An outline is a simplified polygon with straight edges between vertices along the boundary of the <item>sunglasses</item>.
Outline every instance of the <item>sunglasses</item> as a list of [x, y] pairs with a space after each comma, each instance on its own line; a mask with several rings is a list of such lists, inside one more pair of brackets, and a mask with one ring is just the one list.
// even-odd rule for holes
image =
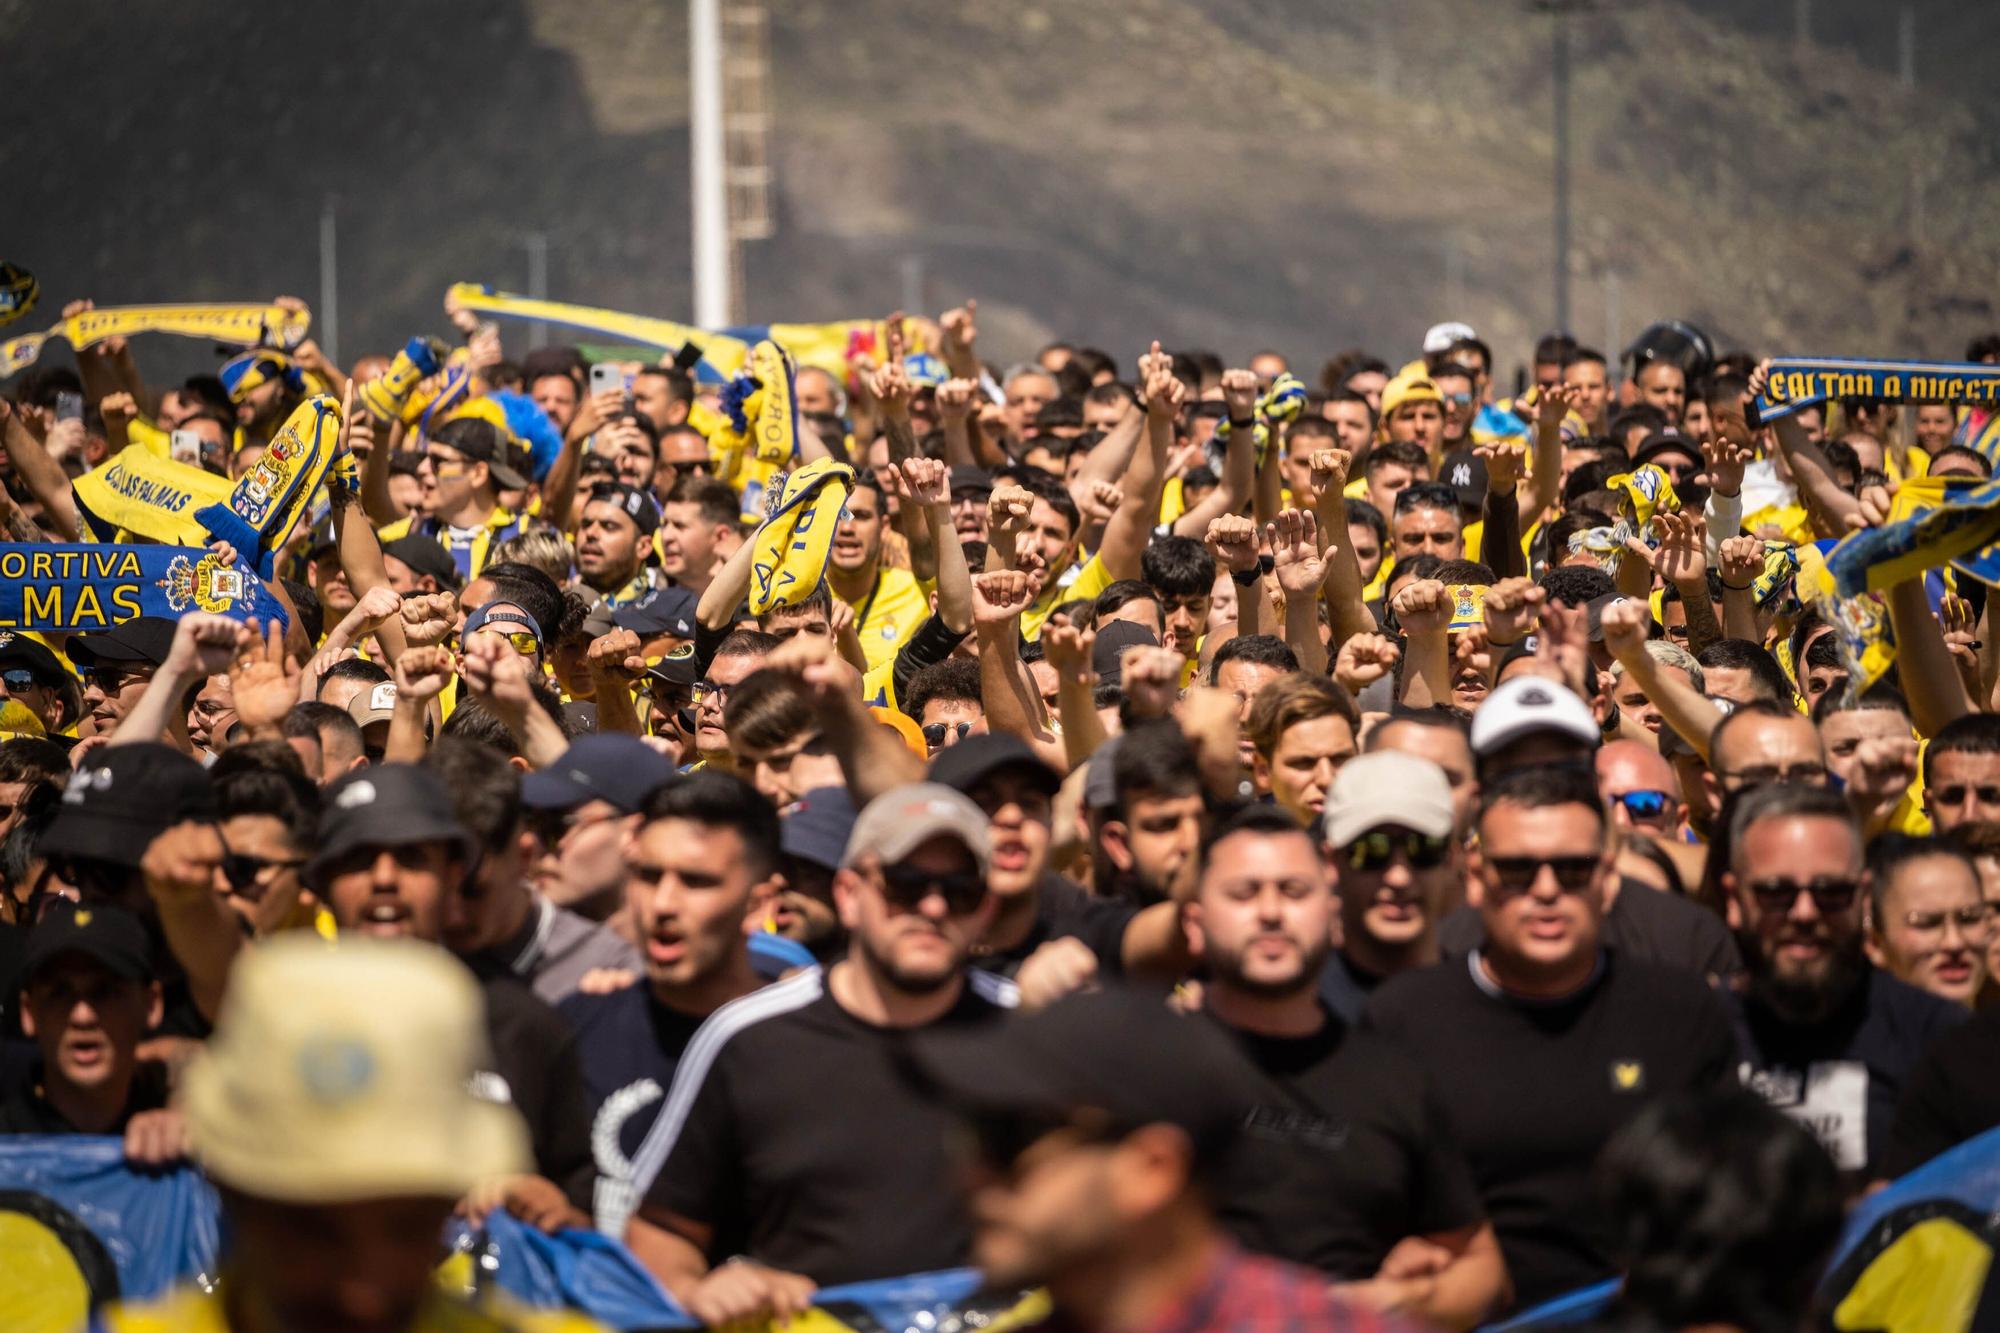
[[541, 640], [533, 633], [527, 630], [503, 631], [493, 626], [507, 622], [487, 622], [474, 632], [495, 634], [504, 639], [517, 654], [528, 657], [540, 657], [542, 650]]
[[[1983, 785], [1956, 784], [1936, 789], [1935, 795], [1940, 805], [1950, 807], [1964, 805], [1968, 794], [1974, 794], [1980, 804], [1989, 806], [2000, 805], [2000, 787]], [[10, 680], [9, 687], [13, 688]]]
[[114, 695], [119, 692], [128, 673], [116, 668], [100, 668], [90, 669], [81, 673], [81, 678], [87, 687], [93, 686], [106, 696]]
[[929, 748], [936, 749], [946, 745], [948, 736], [955, 740], [962, 740], [968, 735], [973, 724], [968, 722], [960, 722], [955, 724], [939, 723], [927, 724], [922, 727], [921, 731]]
[[1560, 891], [1566, 893], [1582, 893], [1590, 887], [1601, 865], [1600, 859], [1594, 855], [1549, 858], [1521, 857], [1487, 857], [1486, 862], [1491, 871], [1497, 891], [1504, 896], [1516, 896], [1530, 892], [1539, 880], [1542, 869], [1546, 867], [1553, 875]]
[[1669, 793], [1659, 790], [1634, 790], [1619, 794], [1616, 799], [1633, 819], [1652, 819], [1661, 817], [1669, 807], [1671, 800]]
[[225, 853], [221, 862], [224, 875], [234, 895], [253, 902], [260, 900], [276, 877], [273, 871], [295, 870], [305, 865], [305, 858], [263, 858], [241, 853]]
[[17, 693], [37, 688], [40, 683], [32, 669], [8, 669], [0, 672], [0, 680], [10, 693]]
[[1733, 791], [1744, 786], [1763, 785], [1775, 782], [1788, 782], [1811, 786], [1824, 786], [1829, 772], [1823, 765], [1812, 762], [1793, 766], [1760, 765], [1721, 775], [1725, 787]]
[[1789, 879], [1775, 879], [1754, 880], [1747, 885], [1748, 891], [1764, 912], [1779, 913], [1788, 911], [1802, 892], [1810, 897], [1817, 911], [1824, 915], [1844, 912], [1853, 905], [1859, 892], [1859, 881], [1851, 879], [1817, 879], [1804, 883]]
[[1445, 838], [1411, 832], [1393, 833], [1383, 830], [1373, 830], [1359, 837], [1348, 849], [1347, 856], [1349, 867], [1356, 872], [1369, 873], [1384, 871], [1399, 854], [1413, 869], [1430, 869], [1442, 864], [1448, 855], [1449, 841]]
[[893, 908], [902, 911], [916, 911], [933, 892], [942, 897], [951, 916], [963, 916], [977, 910], [984, 901], [988, 891], [984, 878], [976, 872], [940, 874], [905, 865], [883, 865], [881, 869], [884, 897]]

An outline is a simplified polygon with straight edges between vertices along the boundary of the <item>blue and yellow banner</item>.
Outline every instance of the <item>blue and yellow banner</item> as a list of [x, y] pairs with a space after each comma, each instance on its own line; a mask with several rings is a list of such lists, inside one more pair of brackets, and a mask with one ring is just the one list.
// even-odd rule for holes
[[[1840, 544], [1853, 539], [1854, 534], [1838, 543], [1831, 539], [1799, 547], [1795, 587], [1799, 601], [1814, 608], [1833, 629], [1841, 662], [1849, 674], [1847, 698], [1854, 699], [1878, 682], [1894, 664], [1896, 647], [1888, 610], [1880, 592], [1866, 591], [1854, 596], [1841, 595], [1829, 562]], [[1794, 679], [1802, 677], [1802, 663], [1793, 663]]]
[[1841, 540], [1825, 557], [1840, 596], [1852, 597], [1868, 591], [1883, 591], [1929, 570], [1949, 566], [1988, 583], [2000, 580], [2000, 481], [1925, 477], [1903, 481], [1892, 498], [1890, 512], [1884, 524], [1857, 532]]
[[207, 611], [236, 619], [285, 624], [289, 617], [256, 576], [237, 566], [224, 565], [212, 551], [199, 548], [156, 545], [68, 544], [0, 544], [0, 630], [31, 630], [45, 632], [99, 632], [140, 616], [175, 618], [192, 611]]
[[1788, 357], [1772, 359], [1764, 393], [1755, 403], [1760, 417], [1768, 422], [1829, 399], [1876, 398], [1894, 401], [1982, 405], [2000, 403], [2000, 366], [1978, 363], [1922, 362], [1853, 358]]
[[[542, 300], [494, 290], [481, 284], [459, 283], [449, 289], [446, 300], [481, 316], [543, 322], [583, 333], [676, 353], [691, 343], [702, 351], [693, 372], [703, 383], [722, 384], [746, 367], [754, 344], [767, 339], [782, 347], [797, 363], [822, 368], [845, 380], [850, 359], [862, 352], [884, 360], [886, 343], [885, 322], [878, 320], [850, 320], [816, 324], [768, 324], [712, 330], [658, 318]], [[920, 351], [913, 322], [904, 321], [908, 351]]]
[[[190, 1289], [211, 1286], [225, 1265], [217, 1198], [194, 1168], [140, 1173], [127, 1166], [117, 1137], [0, 1135], [0, 1327], [11, 1333], [73, 1333], [113, 1301], [127, 1307], [160, 1300], [177, 1289], [195, 1297], [188, 1310], [213, 1311], [213, 1299]], [[548, 1236], [504, 1213], [494, 1213], [475, 1229], [455, 1220], [448, 1225], [436, 1281], [442, 1289], [479, 1301], [490, 1294], [516, 1309], [571, 1310], [618, 1331], [699, 1328], [620, 1243], [594, 1232], [570, 1228]], [[985, 1293], [976, 1271], [961, 1269], [821, 1289], [810, 1310], [784, 1324], [787, 1333], [871, 1333], [890, 1328], [980, 1328], [996, 1333], [1029, 1326], [1046, 1316], [1049, 1304], [1040, 1293]], [[776, 1333], [769, 1320], [732, 1325], [741, 1333]]]

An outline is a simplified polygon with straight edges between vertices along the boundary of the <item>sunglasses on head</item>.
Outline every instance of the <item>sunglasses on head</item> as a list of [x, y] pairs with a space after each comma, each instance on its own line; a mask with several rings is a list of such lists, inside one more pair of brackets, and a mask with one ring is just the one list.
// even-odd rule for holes
[[987, 886], [983, 877], [975, 871], [940, 874], [909, 865], [883, 865], [881, 869], [885, 898], [891, 906], [903, 911], [915, 911], [933, 893], [940, 895], [953, 916], [965, 915], [977, 910], [987, 897]]
[[1489, 857], [1485, 860], [1491, 870], [1497, 891], [1504, 896], [1516, 896], [1530, 892], [1539, 880], [1541, 872], [1545, 866], [1552, 874], [1560, 891], [1567, 893], [1582, 893], [1590, 887], [1601, 864], [1597, 856], [1578, 856], [1547, 858], [1525, 857]]
[[1777, 913], [1787, 912], [1802, 892], [1810, 897], [1817, 911], [1823, 915], [1844, 912], [1853, 905], [1859, 893], [1859, 881], [1851, 879], [1817, 878], [1808, 882], [1776, 877], [1749, 882], [1747, 889], [1763, 911]]
[[1442, 864], [1449, 852], [1448, 839], [1412, 832], [1393, 832], [1377, 829], [1362, 835], [1348, 849], [1347, 858], [1350, 868], [1357, 872], [1376, 872], [1386, 869], [1399, 854], [1414, 869], [1430, 869]]

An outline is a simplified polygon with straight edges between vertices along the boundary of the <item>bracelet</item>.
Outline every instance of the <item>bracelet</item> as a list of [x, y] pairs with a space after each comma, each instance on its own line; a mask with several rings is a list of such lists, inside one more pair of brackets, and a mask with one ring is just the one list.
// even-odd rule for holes
[[1228, 423], [1232, 430], [1248, 430], [1253, 428], [1255, 424], [1255, 416], [1243, 419], [1229, 418]]
[[1754, 584], [1744, 585], [1734, 585], [1730, 584], [1725, 581], [1721, 581], [1721, 585], [1724, 589], [1734, 591], [1752, 591], [1754, 588]]
[[1259, 568], [1253, 567], [1246, 570], [1231, 572], [1231, 580], [1239, 587], [1247, 588], [1255, 585], [1260, 580], [1262, 572]]

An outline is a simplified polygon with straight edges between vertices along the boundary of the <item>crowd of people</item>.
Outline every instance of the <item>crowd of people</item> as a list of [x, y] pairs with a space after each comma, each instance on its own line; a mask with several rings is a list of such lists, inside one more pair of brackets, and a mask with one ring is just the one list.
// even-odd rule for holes
[[[221, 1288], [174, 1298], [231, 1328], [432, 1327], [437, 1236], [450, 1213], [603, 1231], [704, 1324], [799, 1313], [821, 1287], [976, 1264], [994, 1290], [1046, 1289], [1051, 1329], [1467, 1328], [1622, 1273], [1608, 1327], [1795, 1328], [1852, 1200], [2000, 1121], [2000, 635], [1981, 584], [1932, 568], [1878, 595], [1896, 656], [1885, 672], [1855, 654], [1849, 618], [1784, 576], [1814, 543], [1883, 522], [1903, 482], [1990, 474], [1982, 409], [1848, 399], [1760, 419], [1765, 365], [1672, 324], [1616, 356], [1548, 335], [1515, 390], [1473, 328], [1439, 324], [1410, 355], [1338, 354], [1308, 383], [1283, 356], [1050, 345], [1016, 366], [986, 362], [971, 301], [932, 320], [895, 316], [839, 370], [766, 355], [757, 380], [714, 384], [685, 356], [590, 365], [573, 346], [516, 350], [461, 308], [458, 403], [421, 414], [369, 410], [391, 354], [337, 367], [309, 341], [161, 388], [119, 338], [17, 376], [0, 408], [0, 527], [12, 543], [84, 540], [73, 482], [128, 451], [164, 448], [221, 478], [249, 476], [311, 394], [336, 402], [355, 473], [276, 553], [270, 624], [199, 611], [79, 633], [0, 632], [1, 1132], [121, 1136], [137, 1169], [195, 1160], [219, 1186], [235, 1242]], [[781, 458], [742, 447], [745, 390], [788, 433]], [[816, 547], [805, 522], [825, 478], [845, 495]]]

